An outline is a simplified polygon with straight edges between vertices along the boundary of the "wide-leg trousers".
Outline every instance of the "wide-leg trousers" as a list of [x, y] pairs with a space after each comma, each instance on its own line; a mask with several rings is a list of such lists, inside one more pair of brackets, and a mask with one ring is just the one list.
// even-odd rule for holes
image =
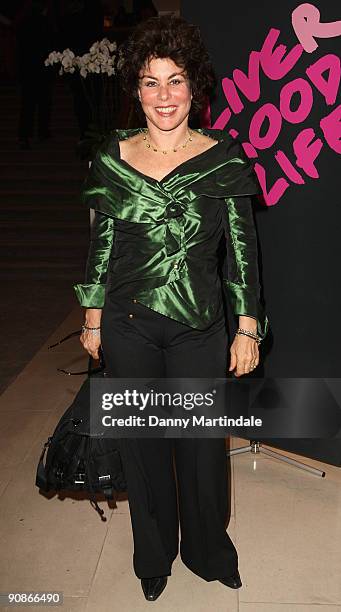
[[[237, 551], [226, 531], [228, 516], [228, 474], [225, 438], [121, 438], [120, 443], [127, 484], [127, 490], [134, 543], [133, 566], [136, 577], [145, 578], [171, 574], [172, 563], [178, 554], [180, 525], [180, 557], [184, 564], [197, 575], [208, 581], [231, 575], [238, 567]], [[101, 329], [101, 342], [107, 370], [110, 376], [122, 378], [167, 377], [183, 377], [204, 378], [226, 377], [229, 355], [227, 334], [224, 314], [205, 330], [197, 330], [154, 311], [132, 299], [108, 295], [102, 312]]]

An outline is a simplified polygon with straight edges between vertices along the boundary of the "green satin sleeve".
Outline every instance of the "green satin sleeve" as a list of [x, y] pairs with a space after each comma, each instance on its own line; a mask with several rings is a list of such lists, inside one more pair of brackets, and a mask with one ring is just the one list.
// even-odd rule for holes
[[85, 272], [84, 284], [77, 284], [73, 286], [78, 300], [81, 305], [87, 308], [103, 308], [105, 299], [105, 290], [109, 257], [113, 243], [114, 233], [114, 219], [100, 212], [95, 211], [94, 219], [91, 225], [90, 242]]
[[225, 224], [227, 259], [227, 271], [225, 271], [223, 280], [235, 315], [249, 316], [257, 319], [257, 333], [263, 340], [268, 332], [269, 322], [260, 300], [260, 290], [258, 262], [257, 236], [253, 216], [251, 197], [225, 197], [226, 211]]

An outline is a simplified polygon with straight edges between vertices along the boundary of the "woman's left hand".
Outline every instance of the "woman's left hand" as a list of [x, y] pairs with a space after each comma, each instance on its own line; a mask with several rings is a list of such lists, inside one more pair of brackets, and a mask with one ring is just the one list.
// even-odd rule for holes
[[259, 363], [259, 351], [257, 341], [246, 335], [236, 334], [233, 342], [230, 347], [231, 359], [230, 361], [229, 372], [233, 371], [236, 367], [234, 374], [237, 377], [251, 372]]

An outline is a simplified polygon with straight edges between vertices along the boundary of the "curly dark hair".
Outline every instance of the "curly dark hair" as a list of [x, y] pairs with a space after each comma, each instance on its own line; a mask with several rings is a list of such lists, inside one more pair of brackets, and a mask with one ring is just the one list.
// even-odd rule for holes
[[[170, 58], [174, 63], [185, 71], [190, 83], [192, 98], [191, 114], [196, 115], [202, 110], [212, 89], [216, 86], [216, 76], [207, 50], [202, 39], [199, 27], [189, 23], [182, 18], [174, 15], [165, 15], [157, 17], [152, 17], [139, 24], [129, 38], [121, 47], [122, 59], [120, 69], [121, 83], [123, 90], [138, 101], [139, 72], [151, 58]], [[142, 108], [137, 104], [137, 110]]]

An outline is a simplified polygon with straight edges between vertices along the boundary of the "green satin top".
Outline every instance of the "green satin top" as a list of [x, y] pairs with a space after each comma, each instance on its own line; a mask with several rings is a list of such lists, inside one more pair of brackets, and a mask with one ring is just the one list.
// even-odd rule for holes
[[81, 306], [89, 308], [102, 308], [108, 295], [130, 295], [142, 304], [164, 315], [198, 329], [206, 329], [221, 313], [224, 288], [235, 315], [246, 315], [257, 319], [257, 329], [261, 339], [267, 335], [269, 322], [260, 302], [257, 241], [250, 195], [262, 193], [252, 163], [245, 154], [240, 143], [223, 130], [203, 128], [195, 130], [218, 141], [214, 146], [179, 165], [159, 181], [142, 173], [120, 158], [119, 141], [128, 138], [143, 129], [116, 129], [99, 149], [87, 175], [82, 193], [82, 202], [95, 211], [84, 282], [73, 286]]

